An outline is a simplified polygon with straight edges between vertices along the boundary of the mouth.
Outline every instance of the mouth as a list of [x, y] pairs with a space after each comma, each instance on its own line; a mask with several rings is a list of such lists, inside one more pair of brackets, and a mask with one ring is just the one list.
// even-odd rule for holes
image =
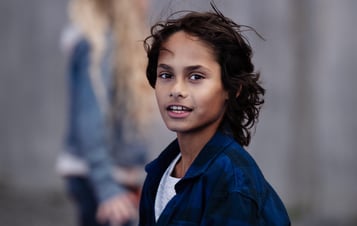
[[167, 110], [168, 111], [179, 114], [179, 113], [190, 112], [192, 111], [192, 109], [184, 106], [178, 105], [170, 105], [166, 108]]

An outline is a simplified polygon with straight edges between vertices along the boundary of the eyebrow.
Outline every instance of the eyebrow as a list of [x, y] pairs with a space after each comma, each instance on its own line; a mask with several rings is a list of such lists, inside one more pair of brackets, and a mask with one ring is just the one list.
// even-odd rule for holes
[[[192, 71], [200, 69], [202, 69], [206, 71], [208, 71], [206, 70], [210, 71], [204, 67], [200, 65], [191, 65], [193, 66], [188, 66], [183, 69], [186, 71]], [[173, 69], [170, 65], [164, 64], [158, 64], [157, 68], [159, 68], [170, 71], [173, 71]]]
[[171, 70], [169, 71], [173, 70], [172, 67], [166, 64], [158, 64], [157, 68], [161, 68], [165, 70]]
[[159, 49], [159, 53], [161, 51], [165, 51], [170, 53], [173, 54], [174, 54], [172, 51], [164, 47], [162, 47]]

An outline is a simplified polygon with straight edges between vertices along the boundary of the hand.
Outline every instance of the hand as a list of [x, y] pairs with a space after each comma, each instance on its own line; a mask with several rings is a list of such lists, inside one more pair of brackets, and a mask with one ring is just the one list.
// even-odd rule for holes
[[126, 193], [115, 196], [101, 204], [99, 206], [97, 213], [97, 220], [101, 223], [110, 223], [111, 226], [119, 226], [127, 222], [132, 219], [136, 219], [138, 212], [136, 205], [136, 199], [137, 199], [133, 193], [128, 192]]

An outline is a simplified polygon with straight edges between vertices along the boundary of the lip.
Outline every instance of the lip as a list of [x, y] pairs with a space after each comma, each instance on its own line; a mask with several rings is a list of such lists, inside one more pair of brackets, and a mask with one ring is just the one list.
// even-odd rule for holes
[[171, 104], [166, 107], [166, 110], [168, 114], [171, 118], [180, 119], [185, 118], [191, 113], [193, 109], [182, 105], [176, 104]]

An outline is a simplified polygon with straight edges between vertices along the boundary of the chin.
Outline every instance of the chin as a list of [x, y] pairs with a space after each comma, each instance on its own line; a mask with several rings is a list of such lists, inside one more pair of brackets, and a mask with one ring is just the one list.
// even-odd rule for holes
[[182, 131], [178, 128], [174, 127], [170, 126], [172, 127], [168, 126], [167, 127], [168, 129], [173, 132], [179, 132]]
[[166, 124], [166, 126], [170, 131], [175, 132], [184, 132], [187, 130], [181, 127], [168, 124]]

